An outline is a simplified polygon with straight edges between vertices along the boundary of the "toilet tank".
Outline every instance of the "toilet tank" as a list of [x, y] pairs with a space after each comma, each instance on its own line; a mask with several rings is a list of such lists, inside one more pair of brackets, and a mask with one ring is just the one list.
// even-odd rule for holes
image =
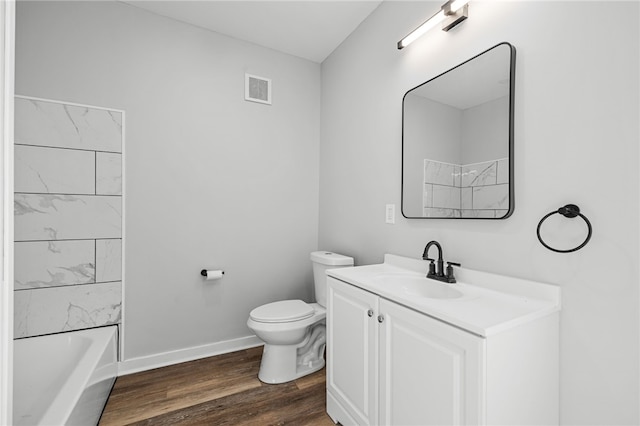
[[353, 258], [346, 256], [326, 251], [315, 251], [317, 252], [312, 252], [310, 257], [313, 265], [314, 283], [315, 294], [316, 302], [326, 308], [326, 270], [345, 267], [349, 267], [354, 265]]

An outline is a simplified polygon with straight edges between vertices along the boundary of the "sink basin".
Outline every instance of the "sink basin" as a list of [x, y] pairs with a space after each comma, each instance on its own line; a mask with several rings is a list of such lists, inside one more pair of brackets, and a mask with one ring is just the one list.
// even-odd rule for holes
[[450, 299], [459, 298], [463, 296], [462, 292], [454, 288], [455, 284], [449, 284], [441, 282], [421, 276], [407, 275], [386, 274], [376, 278], [377, 284], [389, 291], [410, 297], [416, 297], [436, 299]]

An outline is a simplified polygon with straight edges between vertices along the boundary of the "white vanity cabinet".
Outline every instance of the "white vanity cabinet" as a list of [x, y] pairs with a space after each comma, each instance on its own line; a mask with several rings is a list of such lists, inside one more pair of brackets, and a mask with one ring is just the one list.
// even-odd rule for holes
[[[344, 425], [518, 425], [522, 424], [553, 425], [559, 424], [559, 291], [556, 287], [510, 278], [508, 290], [521, 294], [501, 292], [500, 277], [468, 270], [459, 272], [464, 279], [477, 280], [481, 285], [458, 284], [455, 288], [463, 295], [455, 299], [422, 299], [413, 295], [401, 295], [402, 285], [388, 286], [379, 277], [408, 279], [387, 263], [397, 261], [403, 267], [407, 263], [387, 254], [384, 265], [373, 265], [329, 271], [327, 280], [327, 412], [334, 422]], [[414, 280], [425, 278], [421, 271]]]
[[479, 403], [484, 343], [482, 338], [447, 325], [439, 321], [368, 292], [330, 277], [328, 283], [328, 313], [327, 320], [328, 350], [327, 373], [328, 411], [333, 420], [344, 425], [422, 425], [479, 424]]
[[[349, 424], [370, 425], [378, 424], [378, 378], [377, 371], [379, 338], [377, 316], [379, 309], [379, 297], [375, 295], [329, 277], [328, 281], [327, 296], [327, 411], [334, 421], [338, 421], [345, 426]], [[331, 412], [342, 408], [346, 411], [335, 418]]]
[[379, 418], [376, 424], [393, 425], [455, 425], [478, 424], [480, 419], [479, 412], [484, 354], [484, 343], [482, 338], [447, 325], [439, 321], [382, 298], [380, 302], [379, 345]]

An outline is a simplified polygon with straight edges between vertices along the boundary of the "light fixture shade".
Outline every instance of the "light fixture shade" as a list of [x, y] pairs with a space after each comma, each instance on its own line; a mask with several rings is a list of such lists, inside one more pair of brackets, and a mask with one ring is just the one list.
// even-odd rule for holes
[[398, 43], [398, 49], [401, 49], [407, 46], [444, 20], [446, 16], [443, 10], [441, 10], [422, 24], [401, 40]]
[[468, 4], [470, 0], [450, 0], [441, 6], [441, 10], [426, 21], [410, 33], [397, 43], [397, 48], [401, 49], [407, 46], [421, 36], [442, 22], [442, 29], [447, 32], [468, 18]]

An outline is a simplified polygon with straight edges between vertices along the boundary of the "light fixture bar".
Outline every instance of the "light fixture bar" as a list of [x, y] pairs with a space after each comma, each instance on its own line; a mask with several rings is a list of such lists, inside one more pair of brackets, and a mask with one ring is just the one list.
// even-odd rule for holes
[[437, 25], [443, 22], [442, 30], [448, 31], [463, 21], [468, 17], [468, 4], [470, 0], [449, 0], [443, 5], [439, 11], [397, 43], [397, 49], [402, 49], [433, 28]]

